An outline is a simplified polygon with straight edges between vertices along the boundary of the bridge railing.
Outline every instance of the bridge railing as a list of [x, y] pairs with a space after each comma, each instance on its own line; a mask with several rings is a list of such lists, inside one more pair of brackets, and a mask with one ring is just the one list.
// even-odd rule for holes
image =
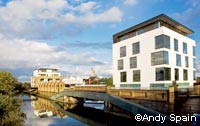
[[106, 85], [76, 85], [74, 88], [75, 91], [85, 91], [98, 92], [106, 92], [106, 88], [107, 90]]
[[74, 86], [66, 88], [65, 90], [81, 91], [92, 92], [97, 92], [106, 93], [118, 96], [124, 98], [141, 99], [147, 100], [164, 101], [168, 101], [168, 99], [169, 95], [168, 90], [161, 90], [157, 89], [153, 90], [147, 89], [132, 89], [118, 88], [114, 88], [109, 86], [103, 85], [74, 85]]
[[147, 100], [164, 101], [168, 101], [168, 90], [150, 90], [144, 89], [146, 90], [142, 89], [110, 89], [108, 93], [107, 91], [107, 93], [111, 94], [124, 98], [142, 99]]

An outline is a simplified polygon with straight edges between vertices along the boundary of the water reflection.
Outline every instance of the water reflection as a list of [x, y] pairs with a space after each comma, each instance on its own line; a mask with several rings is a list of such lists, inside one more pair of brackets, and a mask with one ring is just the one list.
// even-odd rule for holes
[[[54, 101], [46, 100], [48, 99], [38, 98], [33, 97], [32, 96], [32, 100], [22, 100], [25, 101], [22, 110], [26, 113], [27, 117], [27, 121], [26, 119], [25, 124], [27, 126], [64, 126], [68, 125], [79, 126], [85, 126], [92, 125], [96, 126], [96, 125], [100, 126], [104, 126], [106, 125], [111, 126], [122, 125], [126, 124], [126, 126], [134, 126], [132, 125], [138, 126], [138, 125], [142, 126], [141, 123], [129, 118], [117, 115], [110, 113], [105, 113], [104, 108], [104, 104], [102, 103], [99, 104], [95, 103], [86, 103], [82, 105], [77, 106], [72, 104], [55, 103]], [[23, 99], [31, 99], [31, 97], [27, 96], [24, 96]]]
[[[48, 100], [40, 98], [32, 97], [32, 98], [29, 96], [23, 96], [22, 99], [24, 102], [23, 101], [22, 111], [26, 114], [27, 118], [24, 123], [25, 126], [64, 126], [68, 125], [79, 126], [88, 126], [88, 125], [74, 119], [57, 110]], [[62, 104], [62, 105], [65, 109], [72, 108], [76, 105], [66, 105]]]

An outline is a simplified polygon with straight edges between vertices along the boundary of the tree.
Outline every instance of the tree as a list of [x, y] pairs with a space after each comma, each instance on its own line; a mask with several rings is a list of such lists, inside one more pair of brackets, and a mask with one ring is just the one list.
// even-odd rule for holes
[[16, 81], [18, 80], [14, 78], [11, 73], [10, 73], [6, 71], [1, 71], [0, 74], [0, 125], [3, 126], [21, 126], [24, 118], [25, 116], [25, 114], [21, 112], [21, 101], [18, 97], [14, 96], [15, 94], [14, 88], [15, 89], [14, 85], [19, 82]]
[[108, 85], [112, 86], [113, 84], [113, 78], [111, 77], [108, 78], [107, 77], [105, 81], [106, 85]]
[[6, 95], [10, 95], [14, 93], [13, 90], [14, 92], [14, 86], [17, 82], [17, 79], [14, 78], [11, 73], [10, 73], [6, 71], [1, 71], [0, 74], [0, 94], [1, 92], [4, 96], [4, 93]]

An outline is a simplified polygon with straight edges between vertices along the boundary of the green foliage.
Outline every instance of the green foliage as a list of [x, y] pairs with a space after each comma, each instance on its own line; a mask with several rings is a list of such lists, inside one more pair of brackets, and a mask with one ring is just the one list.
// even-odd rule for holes
[[19, 82], [14, 85], [15, 88], [13, 89], [19, 92], [24, 92], [22, 91], [27, 90], [31, 88], [31, 87], [30, 83], [25, 82], [23, 83]]
[[19, 125], [18, 126], [22, 125], [23, 121], [23, 120], [25, 116], [22, 112], [21, 114], [20, 104], [21, 106], [21, 101], [19, 99], [11, 97], [9, 97], [6, 95], [4, 95], [0, 94], [0, 125], [2, 126], [6, 125], [4, 126], [15, 126]]
[[15, 97], [15, 93], [14, 88], [15, 90], [15, 85], [18, 83], [16, 79], [12, 76], [12, 74], [6, 71], [1, 71], [0, 74], [0, 125], [3, 126], [21, 126], [23, 122], [23, 120], [25, 116], [26, 115], [21, 112], [21, 100], [17, 97]]
[[14, 86], [14, 84], [18, 83], [17, 82], [17, 81], [12, 75], [12, 74], [6, 71], [1, 71], [0, 74], [0, 93], [9, 95], [13, 94]]
[[111, 77], [107, 78], [105, 80], [106, 85], [108, 85], [112, 86], [113, 84], [113, 78]]

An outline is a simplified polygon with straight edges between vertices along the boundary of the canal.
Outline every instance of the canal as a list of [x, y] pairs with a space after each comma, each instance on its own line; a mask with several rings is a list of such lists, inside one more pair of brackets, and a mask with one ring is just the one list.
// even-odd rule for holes
[[[33, 96], [26, 95], [22, 96], [22, 98], [23, 103], [22, 104], [22, 111], [26, 114], [26, 118], [24, 123], [25, 125], [26, 126], [67, 126], [65, 125], [74, 126], [88, 126], [88, 125], [81, 122], [75, 119], [63, 114], [58, 111], [56, 113], [51, 111], [50, 109], [56, 109], [47, 105], [50, 103], [48, 100], [40, 98], [35, 97]], [[38, 112], [40, 112], [42, 113], [42, 111], [47, 111], [46, 112], [43, 112], [43, 116], [41, 113], [39, 116]], [[47, 115], [47, 112], [48, 113], [50, 114]]]
[[[38, 97], [27, 95], [22, 95], [21, 98], [23, 102], [22, 105], [22, 111], [26, 114], [26, 118], [24, 122], [24, 126], [87, 126], [91, 125], [96, 126], [96, 125], [101, 126], [99, 125], [106, 126], [104, 125], [111, 126], [121, 125], [128, 126], [140, 126], [151, 125], [147, 123], [144, 123], [146, 124], [139, 122], [135, 121], [130, 115], [126, 114], [122, 114], [122, 115], [117, 113], [113, 114], [109, 113], [105, 113], [104, 105], [103, 102], [92, 102], [88, 100], [87, 101], [87, 102], [82, 105], [58, 103], [45, 99]], [[168, 115], [174, 113], [172, 114], [179, 115], [186, 115], [190, 114], [191, 115], [195, 113], [200, 113], [200, 107], [199, 109], [200, 99], [198, 98], [196, 99], [189, 99], [183, 102], [177, 102], [177, 104], [172, 105], [165, 103], [148, 101], [140, 100], [134, 100], [134, 102], [155, 110], [159, 111]], [[185, 126], [192, 126], [192, 122], [188, 122]]]
[[56, 103], [52, 101], [38, 97], [26, 95], [22, 95], [21, 98], [23, 102], [22, 107], [22, 111], [26, 114], [26, 118], [24, 122], [24, 126], [87, 126], [91, 125], [96, 126], [96, 125], [101, 126], [111, 126], [122, 125], [126, 124], [126, 126], [131, 126], [134, 124], [135, 126], [142, 125], [144, 124], [140, 122], [137, 122], [133, 119], [128, 116], [108, 113], [105, 113], [104, 108], [104, 103], [102, 102], [92, 102], [88, 100], [87, 101], [87, 102], [82, 105], [70, 104]]

